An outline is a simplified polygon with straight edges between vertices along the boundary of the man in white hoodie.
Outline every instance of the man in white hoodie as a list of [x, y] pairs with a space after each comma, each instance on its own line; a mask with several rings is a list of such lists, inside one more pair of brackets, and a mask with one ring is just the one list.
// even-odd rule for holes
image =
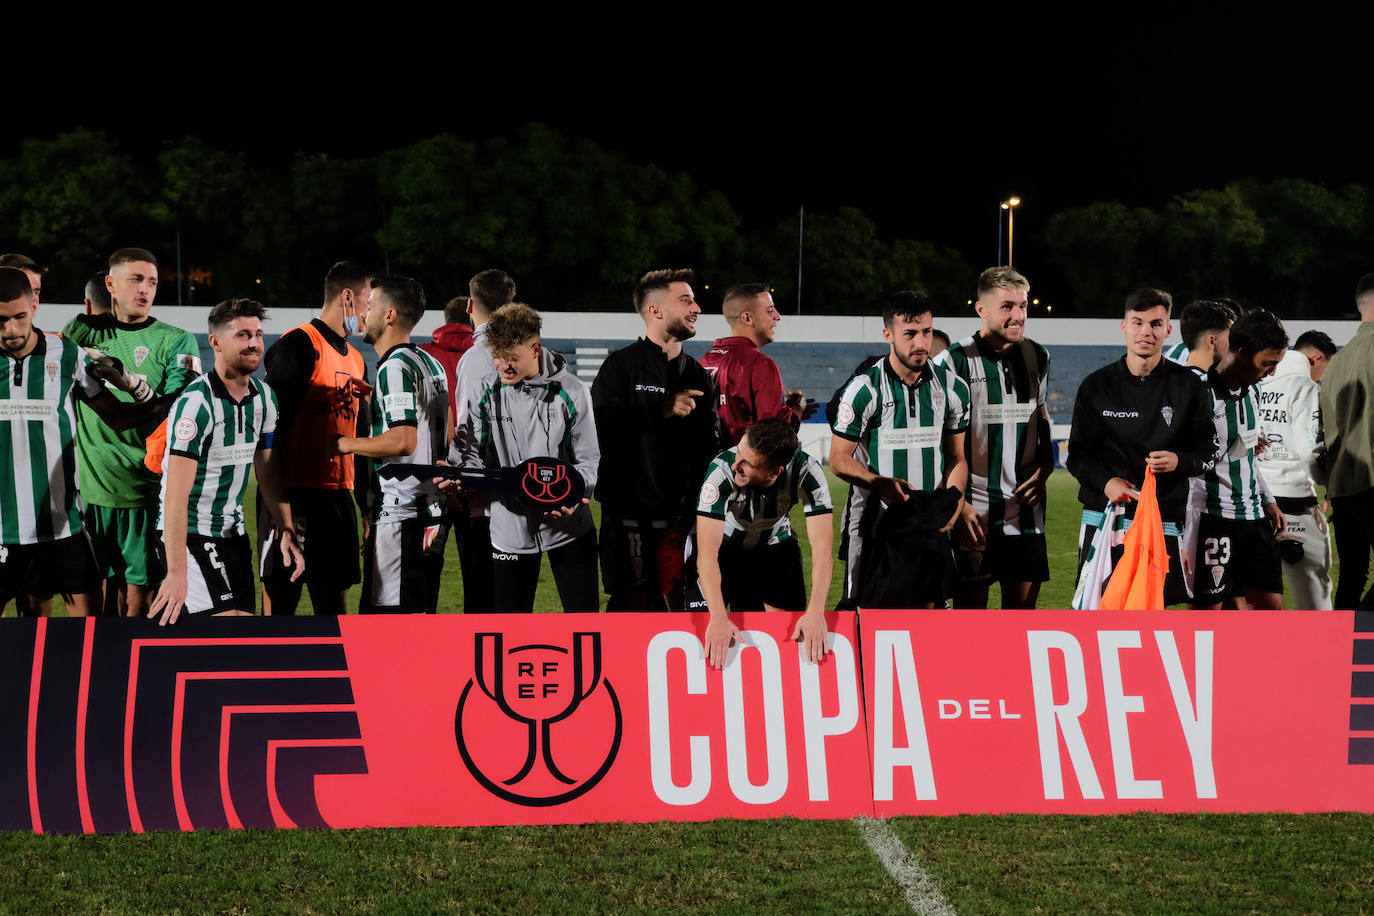
[[1328, 525], [1316, 496], [1318, 450], [1321, 445], [1319, 385], [1312, 377], [1312, 366], [1306, 354], [1296, 349], [1287, 351], [1272, 375], [1259, 381], [1261, 436], [1267, 446], [1257, 456], [1258, 468], [1285, 517], [1285, 531], [1277, 538], [1285, 576], [1297, 609], [1331, 610], [1332, 606], [1332, 586], [1329, 575], [1332, 555]]

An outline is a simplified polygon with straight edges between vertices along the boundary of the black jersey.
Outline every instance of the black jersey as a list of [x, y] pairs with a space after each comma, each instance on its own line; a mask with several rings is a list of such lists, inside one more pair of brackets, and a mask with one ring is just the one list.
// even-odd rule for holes
[[[1106, 508], [1105, 484], [1117, 476], [1138, 485], [1143, 481], [1146, 455], [1154, 451], [1170, 451], [1178, 454], [1179, 464], [1175, 471], [1157, 475], [1157, 494], [1163, 520], [1181, 522], [1185, 515], [1189, 477], [1200, 475], [1215, 463], [1216, 436], [1204, 387], [1197, 377], [1183, 366], [1163, 358], [1149, 376], [1137, 377], [1128, 370], [1125, 357], [1088, 375], [1078, 388], [1069, 443], [1068, 470], [1080, 483], [1079, 501], [1088, 509], [1100, 510]], [[1133, 502], [1127, 512], [1133, 514]]]
[[[671, 360], [658, 345], [644, 338], [607, 356], [592, 385], [591, 394], [601, 455], [595, 493], [607, 514], [624, 519], [676, 520], [693, 514], [699, 489], [709, 463], [721, 449], [715, 385], [704, 368], [684, 352]], [[663, 400], [690, 388], [704, 392], [688, 417], [662, 416]]]

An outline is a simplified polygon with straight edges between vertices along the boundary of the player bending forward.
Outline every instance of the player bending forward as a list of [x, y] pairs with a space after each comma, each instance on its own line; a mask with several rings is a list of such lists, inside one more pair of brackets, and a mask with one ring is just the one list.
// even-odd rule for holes
[[[723, 668], [731, 642], [741, 635], [726, 610], [805, 611], [794, 630], [793, 639], [802, 641], [809, 661], [820, 662], [825, 652], [827, 631], [824, 614], [833, 568], [832, 503], [826, 478], [819, 462], [799, 447], [797, 435], [787, 420], [775, 418], [750, 424], [738, 445], [719, 454], [711, 463], [699, 495], [694, 546], [697, 568], [696, 587], [688, 586], [690, 609], [708, 609], [710, 616], [705, 642], [709, 663]], [[812, 563], [812, 592], [807, 601], [799, 545], [789, 521], [789, 510], [799, 500], [804, 503]]]

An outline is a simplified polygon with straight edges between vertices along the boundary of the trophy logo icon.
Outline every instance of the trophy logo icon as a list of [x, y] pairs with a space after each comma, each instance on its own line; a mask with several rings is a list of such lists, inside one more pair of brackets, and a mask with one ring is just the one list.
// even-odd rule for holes
[[623, 723], [618, 697], [602, 670], [600, 632], [573, 633], [571, 648], [543, 643], [506, 647], [503, 633], [476, 633], [474, 639], [474, 670], [459, 698], [455, 714], [455, 738], [466, 768], [483, 787], [504, 800], [527, 806], [550, 806], [564, 803], [585, 794], [602, 779], [614, 761], [620, 745]]
[[547, 465], [534, 461], [527, 463], [525, 475], [521, 482], [522, 488], [529, 497], [539, 503], [557, 504], [567, 498], [571, 491], [572, 484], [567, 475], [567, 468], [562, 465]]

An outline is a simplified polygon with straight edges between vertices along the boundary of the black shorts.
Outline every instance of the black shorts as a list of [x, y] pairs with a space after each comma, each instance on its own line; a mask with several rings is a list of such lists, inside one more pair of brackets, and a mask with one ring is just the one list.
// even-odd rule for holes
[[[343, 490], [291, 489], [289, 495], [297, 543], [305, 557], [305, 570], [297, 584], [312, 583], [346, 589], [360, 581], [358, 516], [351, 492]], [[260, 489], [257, 498], [258, 550], [261, 563], [260, 572], [263, 581], [276, 584], [289, 582], [294, 567], [284, 564], [276, 537], [268, 537], [272, 522]]]
[[436, 613], [447, 526], [443, 518], [413, 518], [371, 526], [365, 545], [360, 613]]
[[954, 559], [956, 583], [965, 588], [982, 588], [997, 582], [1044, 582], [1049, 580], [1049, 572], [1046, 539], [1044, 533], [1033, 533], [1010, 535], [1000, 531], [988, 532], [984, 547], [980, 550], [965, 549], [954, 539]]
[[[1181, 536], [1166, 533], [1164, 538], [1168, 560], [1168, 566], [1164, 587], [1164, 602], [1166, 606], [1190, 603], [1190, 599], [1181, 563]], [[1083, 523], [1080, 530], [1080, 545], [1075, 582], [1081, 573], [1092, 543], [1100, 528]], [[1119, 561], [1124, 551], [1124, 546], [1118, 545], [1113, 548], [1113, 566]]]
[[[234, 610], [256, 613], [256, 589], [254, 580], [252, 547], [247, 534], [216, 537], [187, 533], [187, 595], [184, 606], [187, 613], [218, 613]], [[159, 532], [156, 547], [159, 561], [165, 566], [167, 561], [163, 532]]]
[[1199, 521], [1194, 570], [1195, 601], [1199, 604], [1215, 604], [1227, 598], [1242, 596], [1246, 588], [1278, 594], [1283, 594], [1282, 563], [1273, 528], [1267, 520], [1241, 520], [1203, 514]]
[[[797, 538], [793, 538], [775, 545], [763, 545], [750, 549], [728, 542], [721, 545], [718, 556], [722, 579], [722, 595], [730, 611], [748, 611], [763, 610], [765, 605], [786, 610], [805, 610], [807, 602], [801, 553]], [[687, 567], [687, 610], [706, 611], [706, 603], [700, 585], [693, 537], [691, 543]]]
[[600, 556], [604, 589], [611, 598], [607, 610], [625, 610], [617, 605], [616, 596], [646, 594], [654, 606], [638, 607], [633, 610], [663, 610], [664, 596], [669, 596], [668, 603], [681, 605], [683, 592], [683, 559], [685, 547], [685, 529], [665, 521], [651, 521], [624, 520], [603, 515], [600, 534]]
[[60, 593], [81, 594], [97, 590], [103, 582], [90, 541], [84, 532], [67, 538], [34, 544], [0, 545], [0, 602], [7, 602], [20, 594], [41, 599]]

